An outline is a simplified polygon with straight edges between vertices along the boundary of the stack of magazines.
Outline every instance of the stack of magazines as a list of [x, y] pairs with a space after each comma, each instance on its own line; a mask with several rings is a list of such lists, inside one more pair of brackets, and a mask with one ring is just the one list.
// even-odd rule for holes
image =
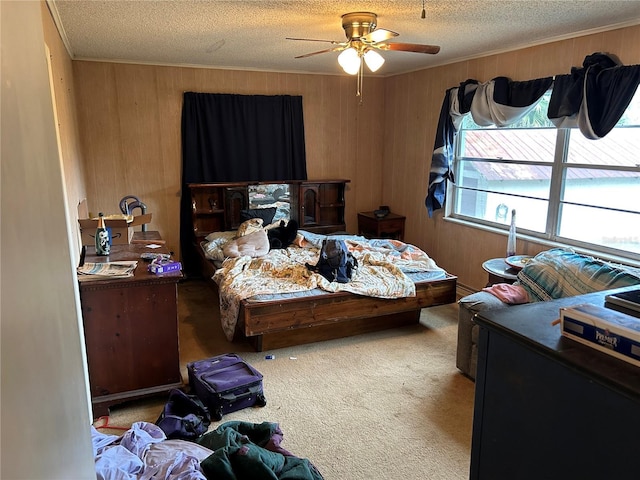
[[78, 281], [101, 280], [132, 277], [134, 275], [134, 271], [137, 265], [137, 261], [114, 261], [116, 262], [92, 263], [85, 263], [77, 268]]

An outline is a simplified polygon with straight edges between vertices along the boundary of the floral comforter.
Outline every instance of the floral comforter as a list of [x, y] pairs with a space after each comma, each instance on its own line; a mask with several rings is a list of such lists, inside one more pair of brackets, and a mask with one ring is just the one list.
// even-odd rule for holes
[[[317, 289], [327, 292], [347, 291], [356, 294], [381, 298], [398, 298], [415, 296], [415, 283], [405, 274], [416, 272], [444, 272], [427, 254], [415, 246], [394, 240], [368, 240], [363, 237], [343, 235], [339, 237], [344, 239], [349, 249], [358, 261], [358, 267], [350, 283], [330, 282], [320, 275], [309, 270], [305, 264], [315, 265], [318, 259], [320, 247], [325, 236], [301, 231], [296, 244], [286, 249], [273, 249], [265, 257], [253, 258], [247, 256], [225, 259], [212, 278], [219, 285], [220, 308], [222, 327], [228, 339], [232, 340], [236, 330], [240, 302], [244, 299], [258, 295], [280, 293], [302, 292]], [[221, 259], [218, 249], [222, 249], [226, 236], [218, 236], [203, 247], [209, 258]]]

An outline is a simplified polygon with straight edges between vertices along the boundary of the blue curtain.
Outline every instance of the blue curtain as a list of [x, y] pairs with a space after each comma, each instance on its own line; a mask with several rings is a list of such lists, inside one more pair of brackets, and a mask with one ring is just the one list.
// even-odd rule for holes
[[553, 86], [547, 117], [559, 128], [578, 127], [585, 137], [592, 139], [602, 138], [614, 127], [632, 100], [640, 80], [640, 65], [624, 66], [611, 54], [595, 53], [586, 57], [581, 68], [572, 68], [571, 74], [519, 82], [514, 82], [505, 77], [499, 77], [483, 84], [469, 79], [458, 87], [447, 90], [442, 106], [435, 139], [428, 189], [425, 202], [430, 218], [434, 211], [443, 207], [445, 201], [447, 180], [454, 181], [452, 167], [455, 135], [464, 116], [470, 112], [476, 124], [484, 126], [506, 126], [519, 120], [533, 108], [547, 90]]

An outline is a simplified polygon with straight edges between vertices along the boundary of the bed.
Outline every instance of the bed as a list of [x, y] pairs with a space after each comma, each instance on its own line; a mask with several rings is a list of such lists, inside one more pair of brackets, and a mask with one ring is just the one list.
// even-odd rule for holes
[[[456, 277], [443, 270], [424, 252], [415, 246], [391, 239], [369, 239], [354, 235], [321, 233], [300, 229], [293, 244], [283, 249], [271, 249], [267, 254], [254, 258], [248, 256], [226, 257], [223, 252], [225, 244], [235, 239], [239, 230], [232, 229], [211, 232], [204, 237], [197, 237], [194, 246], [197, 250], [203, 277], [210, 280], [219, 300], [222, 327], [229, 341], [248, 340], [257, 352], [294, 345], [338, 338], [418, 323], [422, 308], [456, 302]], [[322, 241], [329, 236], [337, 236], [344, 240], [358, 261], [359, 267], [351, 282], [344, 284], [329, 282], [320, 275], [309, 270], [305, 264], [315, 265]], [[225, 218], [225, 226], [242, 224], [236, 216], [243, 210], [236, 208], [232, 214], [234, 218]], [[272, 206], [266, 202], [264, 205], [247, 204], [242, 206], [252, 209]], [[282, 219], [277, 208], [276, 218]]]

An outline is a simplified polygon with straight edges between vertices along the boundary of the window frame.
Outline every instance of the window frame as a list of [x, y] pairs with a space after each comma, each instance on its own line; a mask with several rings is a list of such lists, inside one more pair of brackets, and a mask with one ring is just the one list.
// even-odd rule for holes
[[[632, 166], [579, 163], [568, 162], [571, 135], [583, 135], [578, 128], [555, 128], [556, 132], [555, 145], [552, 162], [544, 161], [520, 160], [489, 158], [463, 157], [462, 152], [464, 137], [461, 133], [466, 130], [462, 123], [455, 137], [452, 171], [456, 180], [460, 177], [463, 163], [476, 161], [488, 163], [512, 164], [551, 167], [551, 173], [548, 198], [504, 193], [505, 195], [547, 201], [545, 232], [540, 232], [518, 227], [518, 237], [549, 246], [569, 246], [595, 255], [602, 256], [632, 264], [640, 264], [640, 253], [588, 242], [560, 235], [562, 210], [565, 205], [576, 205], [603, 209], [609, 211], [619, 211], [639, 214], [635, 211], [594, 205], [589, 205], [563, 200], [563, 196], [567, 183], [566, 179], [569, 168], [596, 170], [640, 172], [640, 163]], [[508, 234], [509, 222], [502, 223], [455, 212], [457, 203], [461, 200], [461, 192], [466, 191], [483, 191], [489, 194], [495, 193], [504, 194], [493, 190], [475, 189], [471, 187], [460, 187], [457, 183], [447, 182], [447, 199], [444, 218], [450, 221], [497, 233]], [[632, 101], [640, 106], [640, 87]], [[640, 124], [631, 126], [640, 130]], [[517, 127], [521, 129], [532, 129], [525, 127]]]

